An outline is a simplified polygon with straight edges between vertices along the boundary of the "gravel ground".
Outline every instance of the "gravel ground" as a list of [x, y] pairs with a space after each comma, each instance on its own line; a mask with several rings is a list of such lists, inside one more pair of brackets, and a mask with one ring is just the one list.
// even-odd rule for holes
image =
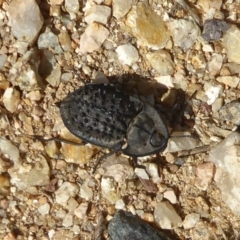
[[[219, 1], [201, 0], [197, 1], [191, 0], [187, 4], [183, 1], [150, 1], [142, 4], [137, 1], [98, 0], [94, 1], [60, 0], [39, 1], [27, 0], [23, 4], [20, 0], [6, 1], [2, 0], [0, 11], [0, 91], [1, 95], [0, 106], [0, 238], [6, 240], [19, 239], [110, 239], [106, 226], [117, 210], [122, 209], [138, 215], [173, 239], [240, 239], [240, 216], [222, 200], [222, 193], [214, 181], [215, 167], [209, 160], [209, 149], [228, 136], [238, 123], [237, 111], [232, 113], [232, 118], [225, 121], [230, 113], [217, 115], [222, 106], [239, 98], [240, 88], [239, 68], [240, 60], [238, 31], [240, 8], [239, 0]], [[37, 135], [47, 138], [59, 137], [77, 142], [82, 142], [69, 133], [62, 123], [58, 103], [72, 91], [88, 83], [103, 83], [114, 83], [130, 94], [138, 94], [168, 106], [173, 104], [176, 98], [173, 88], [181, 88], [189, 99], [196, 92], [188, 103], [181, 126], [176, 127], [175, 132], [182, 132], [186, 130], [199, 138], [204, 149], [195, 154], [190, 150], [196, 150], [196, 139], [183, 138], [175, 140], [188, 146], [179, 147], [181, 153], [164, 152], [160, 157], [150, 156], [139, 161], [154, 163], [150, 166], [160, 171], [155, 176], [151, 175], [150, 181], [158, 191], [149, 192], [134, 172], [127, 156], [112, 156], [103, 161], [93, 175], [92, 170], [97, 159], [109, 151], [92, 145], [74, 146], [54, 141], [45, 142], [30, 136]], [[211, 23], [202, 36], [204, 21], [213, 18], [221, 19], [219, 23]], [[103, 9], [90, 8], [95, 5], [108, 7]], [[170, 209], [168, 213], [160, 212], [163, 208]]]

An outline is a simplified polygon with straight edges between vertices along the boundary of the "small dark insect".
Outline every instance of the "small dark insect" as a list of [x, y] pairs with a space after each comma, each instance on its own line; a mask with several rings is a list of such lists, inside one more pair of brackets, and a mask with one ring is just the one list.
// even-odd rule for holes
[[134, 158], [136, 164], [137, 157], [150, 155], [161, 152], [166, 148], [169, 137], [169, 133], [167, 127], [164, 122], [161, 113], [148, 103], [142, 101], [138, 98], [133, 97], [122, 91], [117, 89], [114, 85], [108, 84], [88, 84], [69, 94], [60, 104], [60, 108], [61, 116], [65, 125], [71, 133], [80, 138], [85, 142], [113, 150], [113, 152], [121, 152]]

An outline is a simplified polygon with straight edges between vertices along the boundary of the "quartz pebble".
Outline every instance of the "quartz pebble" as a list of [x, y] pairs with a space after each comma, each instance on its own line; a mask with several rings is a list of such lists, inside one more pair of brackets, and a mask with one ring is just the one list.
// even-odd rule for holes
[[197, 173], [197, 178], [195, 184], [200, 190], [207, 190], [208, 186], [211, 182], [213, 178], [214, 172], [214, 164], [210, 162], [206, 163], [204, 163], [197, 166], [196, 175]]
[[146, 57], [149, 62], [154, 69], [162, 76], [171, 75], [174, 73], [175, 67], [174, 69], [174, 64], [169, 53], [167, 51], [163, 50], [157, 50], [159, 51], [151, 52], [147, 53]]
[[118, 55], [119, 61], [123, 64], [129, 65], [130, 66], [137, 62], [139, 58], [139, 57], [138, 53], [135, 47], [130, 44], [126, 44], [117, 47], [116, 51]]
[[223, 61], [223, 56], [220, 54], [216, 54], [214, 53], [211, 58], [211, 59], [208, 63], [208, 69], [211, 75], [215, 76], [216, 75], [219, 73], [222, 67]]
[[209, 156], [209, 160], [213, 162], [216, 167], [216, 171], [214, 179], [217, 185], [221, 191], [223, 200], [226, 204], [232, 211], [232, 212], [238, 216], [240, 216], [240, 195], [238, 190], [240, 187], [240, 180], [239, 176], [240, 166], [240, 158], [239, 154], [240, 150], [240, 133], [236, 132], [232, 132], [229, 136], [210, 151]]
[[99, 49], [103, 42], [105, 41], [109, 34], [109, 31], [105, 27], [100, 24], [94, 22], [87, 27], [85, 31], [81, 36], [80, 41], [80, 53], [84, 54], [88, 52], [93, 52], [98, 49]]
[[15, 90], [17, 89], [11, 88], [7, 88], [9, 89], [6, 89], [3, 95], [3, 103], [6, 109], [12, 113], [14, 113], [17, 109], [18, 106], [20, 102], [20, 95], [19, 91]]
[[144, 179], [149, 180], [149, 177], [145, 169], [141, 168], [135, 168], [134, 171], [138, 177]]
[[157, 204], [154, 211], [154, 218], [156, 223], [163, 229], [172, 229], [177, 227], [181, 225], [182, 221], [180, 217], [170, 203], [166, 201], [164, 201]]
[[1, 138], [0, 139], [0, 150], [2, 154], [7, 155], [7, 157], [17, 165], [20, 161], [20, 157], [19, 150], [16, 146], [11, 143], [11, 141]]
[[49, 213], [50, 207], [49, 203], [46, 203], [42, 205], [38, 208], [38, 212], [42, 215], [45, 215]]
[[110, 18], [111, 14], [111, 8], [110, 8], [106, 6], [99, 5], [95, 5], [88, 9], [85, 13], [85, 19], [84, 17], [85, 22], [89, 25], [93, 23], [94, 22], [100, 23], [104, 25], [106, 25]]
[[185, 51], [186, 51], [193, 46], [194, 43], [196, 42], [197, 38], [200, 34], [200, 30], [199, 28], [193, 21], [189, 20], [181, 19], [177, 19], [179, 20], [173, 20], [168, 23], [168, 27], [171, 35], [173, 39], [175, 45], [180, 47], [181, 48]]
[[172, 204], [176, 204], [177, 202], [177, 198], [173, 189], [169, 188], [170, 189], [166, 189], [166, 190], [163, 194], [164, 198], [165, 198], [171, 202]]
[[77, 184], [72, 183], [68, 182], [64, 182], [55, 193], [56, 197], [56, 202], [63, 206], [67, 206], [67, 203], [71, 197], [75, 197], [78, 193], [79, 192], [79, 188]]
[[77, 0], [65, 0], [65, 7], [67, 11], [67, 12], [72, 13], [77, 13], [79, 10], [80, 4], [79, 6], [79, 1]]
[[123, 200], [122, 199], [118, 199], [120, 200], [117, 200], [115, 204], [115, 208], [119, 210], [124, 208], [125, 206], [125, 204]]
[[92, 199], [93, 195], [93, 190], [88, 186], [89, 180], [87, 179], [82, 185], [80, 189], [80, 196], [84, 199], [88, 201], [91, 199]]
[[2, 70], [7, 60], [7, 55], [5, 54], [1, 54], [0, 57], [0, 70]]
[[43, 186], [50, 183], [50, 169], [48, 164], [44, 156], [39, 154], [37, 159], [34, 160], [34, 165], [28, 164], [17, 165], [13, 167], [8, 171], [11, 177], [11, 183], [15, 185], [16, 185], [19, 190], [28, 190], [28, 188], [35, 186]]
[[227, 52], [227, 57], [229, 62], [232, 62], [240, 64], [240, 48], [238, 47], [240, 44], [240, 31], [238, 27], [234, 25], [227, 30], [223, 37], [222, 45], [226, 48]]
[[[26, 1], [18, 0], [13, 0], [9, 5], [8, 12], [10, 19], [10, 24], [12, 28], [12, 32], [15, 37], [19, 40], [24, 41], [29, 43], [33, 43], [36, 39], [42, 27], [43, 23], [43, 18], [39, 9], [38, 5], [35, 0], [24, 0]], [[31, 19], [31, 21], [28, 20]]]
[[69, 227], [73, 225], [73, 215], [72, 214], [68, 214], [64, 217], [62, 225], [65, 227]]
[[218, 84], [214, 82], [210, 82], [212, 83], [207, 83], [204, 85], [205, 95], [206, 95], [208, 99], [207, 100], [207, 104], [209, 105], [213, 104], [214, 101], [220, 96], [223, 91], [223, 89], [222, 85]]
[[129, 11], [131, 9], [133, 2], [132, 0], [113, 0], [112, 4], [113, 10], [113, 16], [117, 19], [123, 18]]
[[111, 178], [109, 178], [104, 177], [101, 181], [101, 186], [102, 196], [106, 199], [112, 204], [115, 204], [120, 198], [120, 196], [115, 187], [114, 182]]
[[236, 88], [238, 85], [240, 81], [240, 78], [235, 76], [220, 76], [216, 78], [217, 81], [221, 83], [223, 83], [233, 88]]
[[196, 213], [190, 213], [192, 214], [188, 214], [185, 218], [182, 224], [183, 224], [184, 229], [190, 229], [194, 227], [198, 222], [200, 219], [200, 215]]
[[87, 210], [89, 205], [87, 204], [89, 203], [86, 202], [82, 203], [75, 209], [74, 214], [80, 219], [84, 219], [84, 218], [86, 215]]
[[150, 7], [150, 6], [145, 3], [141, 2], [140, 1], [137, 5], [132, 7], [131, 11], [127, 15], [125, 23], [130, 29], [129, 29], [132, 35], [137, 38], [139, 45], [154, 49], [160, 49], [165, 47], [167, 43], [170, 38], [169, 32], [167, 30], [161, 17], [154, 12]]

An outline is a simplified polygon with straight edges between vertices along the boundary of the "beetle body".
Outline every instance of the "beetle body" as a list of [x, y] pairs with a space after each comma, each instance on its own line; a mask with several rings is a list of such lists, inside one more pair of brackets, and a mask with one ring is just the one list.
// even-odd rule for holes
[[123, 91], [117, 89], [114, 85], [108, 84], [88, 84], [69, 94], [60, 104], [60, 108], [61, 116], [65, 125], [71, 133], [80, 138], [85, 142], [98, 146], [114, 150], [115, 152], [120, 151], [126, 155], [136, 157], [145, 156], [163, 151], [166, 148], [169, 137], [168, 130], [159, 112], [149, 104], [129, 95]]

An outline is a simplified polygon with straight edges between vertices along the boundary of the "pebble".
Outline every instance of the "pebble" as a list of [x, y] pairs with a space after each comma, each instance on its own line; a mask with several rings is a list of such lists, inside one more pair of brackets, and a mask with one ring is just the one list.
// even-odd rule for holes
[[184, 219], [182, 224], [184, 229], [190, 229], [194, 227], [199, 221], [200, 219], [200, 215], [197, 213], [190, 213], [192, 214], [187, 214], [189, 215], [185, 216], [185, 219]]
[[117, 212], [116, 212], [114, 216], [108, 225], [108, 232], [112, 240], [132, 239], [157, 240], [170, 240], [170, 239], [162, 230], [160, 231], [154, 228], [146, 222], [136, 215], [131, 214], [130, 212], [126, 212], [122, 210], [121, 210]]
[[217, 112], [222, 108], [223, 104], [223, 98], [217, 98], [213, 104], [212, 105], [212, 112], [215, 113]]
[[88, 201], [91, 199], [92, 199], [93, 195], [93, 190], [88, 186], [89, 180], [88, 178], [82, 185], [80, 189], [80, 196], [84, 199]]
[[[166, 148], [164, 151], [164, 152], [169, 153], [181, 151], [186, 150], [190, 150], [196, 148], [200, 143], [199, 139], [192, 137], [186, 137], [192, 135], [188, 132], [182, 132], [181, 131], [181, 136], [182, 136], [184, 137], [171, 138], [168, 141], [168, 143]], [[172, 136], [176, 135], [174, 136], [180, 135], [179, 133], [177, 135], [175, 132]], [[186, 135], [185, 138], [184, 135], [185, 135]]]
[[147, 53], [146, 56], [147, 59], [153, 68], [162, 76], [172, 75], [174, 73], [175, 69], [174, 64], [170, 55], [167, 51], [163, 50], [157, 50], [159, 51], [151, 52]]
[[169, 202], [165, 201], [164, 201], [157, 204], [154, 211], [154, 218], [156, 223], [163, 229], [172, 229], [180, 226], [182, 222], [182, 221], [181, 217], [177, 214], [175, 210]]
[[89, 206], [90, 205], [86, 202], [82, 203], [75, 209], [74, 214], [80, 219], [84, 219], [85, 215], [86, 217], [87, 210]]
[[1, 54], [0, 57], [0, 70], [2, 70], [4, 66], [7, 61], [7, 55], [5, 54]]
[[75, 197], [79, 192], [79, 186], [77, 184], [68, 182], [64, 182], [55, 193], [56, 197], [56, 202], [61, 205], [64, 206], [68, 205], [67, 204], [67, 203], [71, 197]]
[[223, 37], [222, 45], [226, 48], [227, 52], [227, 57], [229, 62], [232, 62], [240, 64], [240, 48], [238, 47], [240, 44], [240, 31], [238, 27], [234, 25], [232, 25], [226, 32]]
[[153, 181], [153, 183], [158, 183], [162, 180], [161, 179], [159, 175], [159, 172], [158, 165], [154, 163], [147, 163], [146, 165], [147, 171], [151, 177]]
[[168, 27], [171, 35], [173, 39], [174, 45], [178, 46], [185, 51], [186, 51], [191, 48], [196, 41], [198, 36], [200, 35], [200, 30], [199, 28], [193, 21], [189, 20], [181, 19], [177, 19], [179, 20], [173, 20], [168, 23]]
[[61, 31], [58, 36], [59, 41], [62, 49], [64, 50], [62, 51], [68, 52], [72, 52], [71, 38], [70, 37], [67, 31], [63, 30], [65, 31]]
[[214, 53], [211, 58], [211, 59], [208, 63], [208, 70], [211, 75], [215, 76], [215, 75], [219, 74], [220, 71], [222, 67], [223, 61], [223, 56], [220, 54], [218, 54]]
[[19, 150], [16, 146], [11, 143], [11, 141], [1, 138], [0, 139], [0, 150], [2, 154], [6, 155], [6, 157], [10, 159], [12, 162], [13, 160], [14, 165], [18, 165], [20, 161], [20, 155]]
[[204, 88], [205, 94], [208, 99], [207, 100], [207, 104], [209, 105], [213, 104], [216, 99], [222, 94], [223, 90], [223, 89], [222, 85], [218, 84], [215, 82], [209, 82], [211, 83], [206, 83], [204, 86]]
[[113, 0], [112, 3], [113, 12], [113, 16], [117, 19], [123, 18], [130, 10], [133, 4], [133, 0]]
[[106, 6], [100, 5], [94, 5], [85, 12], [84, 18], [85, 22], [89, 25], [93, 23], [94, 22], [100, 23], [104, 25], [106, 25], [110, 18], [111, 14], [111, 8]]
[[31, 51], [26, 52], [22, 58], [20, 57], [10, 70], [9, 79], [13, 85], [18, 85], [21, 90], [31, 91], [36, 90], [42, 89], [44, 85], [43, 86], [42, 80], [38, 73], [38, 71], [40, 63], [40, 57], [38, 52], [34, 50], [29, 50]]
[[47, 76], [46, 80], [52, 87], [56, 87], [59, 86], [60, 82], [61, 74], [61, 68], [58, 66], [57, 66], [53, 68], [50, 74], [50, 75]]
[[170, 188], [166, 189], [167, 190], [163, 193], [163, 197], [170, 201], [172, 204], [176, 204], [177, 202], [177, 198], [173, 189]]
[[115, 204], [120, 198], [120, 196], [114, 184], [114, 182], [111, 178], [103, 177], [101, 180], [101, 186], [102, 196], [107, 200], [111, 203], [109, 204]]
[[45, 215], [49, 213], [50, 208], [50, 204], [48, 203], [46, 203], [42, 205], [38, 208], [38, 211], [41, 215]]
[[62, 52], [62, 50], [59, 43], [58, 36], [56, 35], [52, 32], [48, 30], [47, 30], [39, 36], [38, 41], [38, 45], [39, 49], [54, 49], [56, 53], [61, 54]]
[[62, 80], [60, 81], [65, 83], [68, 82], [73, 78], [73, 74], [71, 73], [63, 73], [61, 76], [60, 80]]
[[135, 168], [134, 171], [135, 173], [139, 178], [149, 180], [149, 176], [146, 171], [145, 169], [141, 168]]
[[72, 226], [73, 224], [73, 215], [71, 214], [67, 214], [64, 218], [62, 223], [63, 227], [67, 227], [65, 228]]
[[163, 85], [164, 85], [169, 88], [173, 88], [174, 87], [173, 78], [170, 76], [161, 76], [153, 78], [159, 83]]
[[240, 149], [239, 144], [240, 146], [240, 133], [236, 132], [232, 132], [229, 136], [212, 149], [209, 154], [209, 160], [213, 162], [216, 167], [216, 171], [214, 177], [216, 184], [221, 191], [222, 199], [235, 215], [240, 216], [240, 193], [236, 190], [240, 189], [240, 178], [239, 174], [240, 168], [240, 158], [239, 153]]
[[117, 52], [119, 61], [123, 64], [129, 65], [130, 66], [137, 62], [139, 58], [139, 56], [138, 52], [135, 47], [130, 44], [124, 44], [126, 45], [121, 45], [117, 47], [116, 52]]
[[123, 200], [122, 199], [118, 199], [120, 200], [117, 200], [115, 204], [115, 208], [119, 210], [123, 209], [125, 206], [125, 204]]
[[212, 181], [214, 173], [215, 167], [214, 169], [214, 164], [212, 162], [208, 162], [208, 163], [199, 164], [197, 167], [196, 172], [197, 178], [195, 182], [196, 187], [199, 189], [204, 191], [207, 190], [208, 186]]
[[223, 106], [218, 112], [219, 116], [217, 117], [222, 121], [231, 122], [233, 124], [237, 126], [240, 125], [240, 103], [237, 101], [233, 101]]
[[218, 19], [209, 19], [205, 21], [202, 35], [203, 39], [207, 41], [216, 41], [220, 39], [222, 37], [223, 33], [227, 31], [229, 27], [229, 26], [225, 21]]
[[95, 51], [95, 50], [99, 49], [102, 44], [106, 39], [108, 37], [109, 33], [108, 29], [103, 26], [100, 24], [96, 23], [92, 23], [86, 28], [85, 32], [81, 35], [80, 42], [80, 53], [84, 54], [88, 52], [90, 53]]
[[72, 13], [77, 13], [79, 10], [80, 4], [79, 6], [79, 1], [77, 0], [65, 0], [65, 7], [67, 12]]
[[7, 88], [4, 93], [3, 96], [3, 102], [4, 106], [9, 112], [14, 113], [17, 109], [18, 106], [20, 102], [20, 95], [19, 91], [18, 91], [14, 88]]
[[89, 162], [89, 161], [92, 157], [94, 153], [93, 149], [88, 146], [84, 145], [85, 146], [76, 146], [68, 144], [64, 144], [63, 142], [61, 149], [60, 150], [63, 155], [66, 162], [78, 164], [85, 164]]
[[[10, 18], [10, 23], [12, 28], [11, 30], [14, 36], [19, 40], [24, 42], [33, 43], [36, 39], [42, 27], [44, 20], [39, 9], [38, 5], [35, 0], [28, 0], [24, 1], [20, 0], [13, 0], [9, 5], [8, 10], [8, 14]], [[28, 20], [31, 19], [31, 21]]]
[[3, 176], [5, 175], [0, 175], [0, 194], [3, 196], [9, 196], [10, 192], [10, 186], [11, 186], [9, 177]]
[[238, 85], [240, 81], [240, 78], [235, 76], [220, 76], [216, 78], [217, 81], [221, 83], [225, 83], [224, 84], [229, 86], [233, 88], [236, 88]]
[[30, 188], [34, 186], [42, 186], [46, 185], [50, 183], [50, 169], [48, 164], [46, 160], [43, 155], [39, 154], [37, 159], [34, 159], [34, 165], [30, 164], [27, 164], [17, 165], [8, 170], [9, 173], [11, 177], [11, 183], [17, 186], [18, 189], [27, 191], [29, 187]]
[[126, 26], [130, 28], [129, 30], [134, 37], [136, 37], [139, 45], [144, 46], [157, 50], [165, 47], [170, 39], [169, 33], [161, 17], [152, 10], [149, 5], [143, 2], [139, 2], [137, 5], [132, 7], [126, 18], [125, 22]]

